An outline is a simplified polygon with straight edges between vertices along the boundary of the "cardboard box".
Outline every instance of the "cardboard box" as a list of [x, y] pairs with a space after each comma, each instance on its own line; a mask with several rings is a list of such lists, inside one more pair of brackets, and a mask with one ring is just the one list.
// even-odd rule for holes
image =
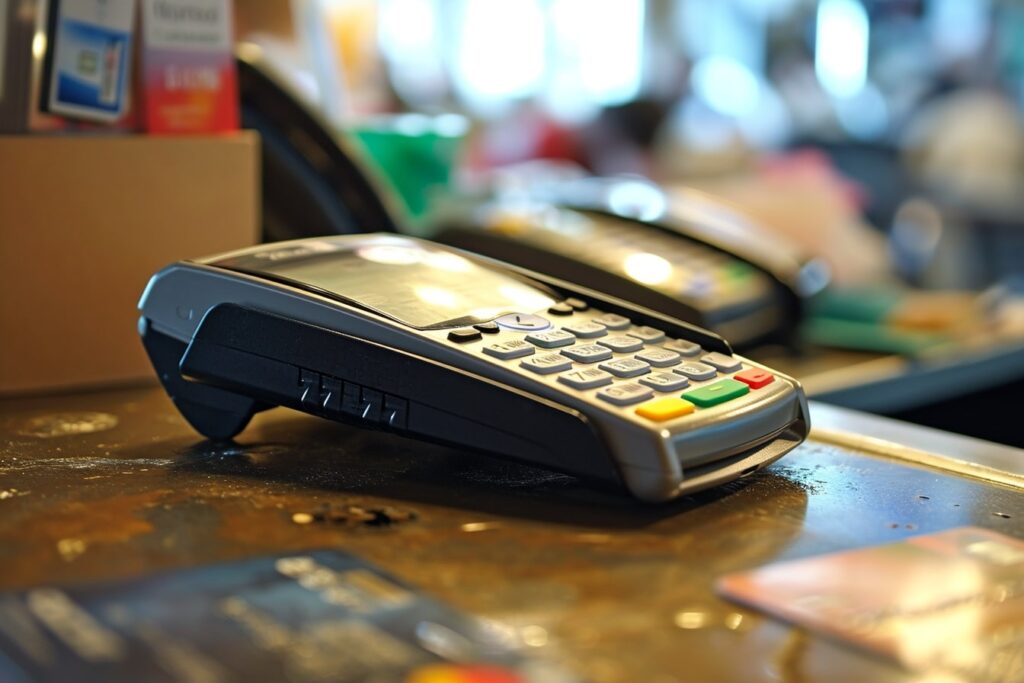
[[154, 377], [137, 334], [137, 301], [150, 276], [161, 267], [181, 258], [197, 257], [255, 244], [259, 228], [259, 140], [255, 134], [244, 132], [222, 136], [184, 137], [0, 137], [0, 395], [135, 382]]

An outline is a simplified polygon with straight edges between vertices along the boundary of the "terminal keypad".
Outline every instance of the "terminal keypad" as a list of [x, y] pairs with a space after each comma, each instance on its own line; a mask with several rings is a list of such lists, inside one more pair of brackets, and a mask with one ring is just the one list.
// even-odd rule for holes
[[509, 314], [497, 319], [503, 330], [501, 335], [479, 341], [461, 330], [450, 336], [451, 343], [467, 350], [472, 349], [543, 382], [554, 382], [566, 391], [596, 398], [613, 410], [620, 408], [652, 422], [685, 419], [687, 415], [731, 401], [769, 385], [774, 378], [771, 372], [744, 364], [741, 359], [718, 351], [711, 351], [690, 340], [669, 338], [663, 330], [635, 323], [623, 315], [590, 310], [584, 302], [573, 299], [548, 308], [540, 314]]

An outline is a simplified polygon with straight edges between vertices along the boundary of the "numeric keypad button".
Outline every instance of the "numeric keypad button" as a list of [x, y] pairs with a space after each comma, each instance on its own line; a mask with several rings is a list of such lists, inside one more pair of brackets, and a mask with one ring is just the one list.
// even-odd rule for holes
[[581, 322], [563, 326], [563, 330], [579, 338], [587, 339], [601, 337], [607, 334], [607, 327], [601, 323], [582, 321]]
[[718, 352], [713, 352], [705, 355], [700, 359], [703, 363], [710, 365], [722, 372], [730, 373], [739, 370], [742, 366], [741, 361], [730, 355], [723, 354]]
[[663, 348], [676, 352], [683, 356], [692, 357], [699, 356], [704, 350], [697, 344], [690, 341], [679, 339], [672, 339], [662, 344]]
[[599, 367], [619, 377], [633, 377], [650, 372], [650, 365], [643, 361], [633, 358], [621, 358], [600, 363]]
[[526, 335], [525, 340], [537, 346], [544, 348], [554, 348], [571, 345], [575, 343], [576, 339], [573, 335], [561, 330], [551, 330], [553, 331], [533, 333]]
[[520, 363], [521, 367], [536, 373], [544, 375], [569, 370], [572, 366], [571, 361], [557, 353], [537, 355], [525, 359]]
[[587, 344], [570, 347], [562, 350], [561, 354], [575, 361], [583, 363], [593, 363], [606, 360], [612, 357], [612, 353], [610, 349], [594, 344]]
[[595, 318], [594, 317], [594, 322], [600, 323], [609, 329], [616, 330], [623, 330], [629, 328], [631, 321], [627, 318], [617, 314], [607, 313]]
[[677, 391], [686, 387], [689, 385], [689, 381], [686, 377], [670, 372], [655, 372], [637, 379], [640, 383], [650, 387], [659, 392], [670, 392]]
[[534, 354], [535, 350], [534, 346], [521, 339], [515, 339], [504, 342], [491, 344], [483, 347], [483, 352], [488, 355], [503, 360], [518, 358]]
[[673, 351], [655, 347], [656, 348], [648, 348], [644, 350], [635, 357], [646, 362], [655, 367], [669, 367], [678, 364], [681, 360], [681, 355]]
[[673, 372], [683, 375], [690, 379], [699, 381], [711, 379], [716, 376], [717, 372], [713, 367], [697, 361], [690, 361], [682, 363], [678, 366], [673, 368]]
[[630, 329], [626, 332], [627, 335], [637, 338], [647, 343], [654, 343], [662, 341], [665, 337], [665, 332], [649, 326], [638, 326]]
[[628, 405], [640, 402], [648, 399], [653, 396], [653, 391], [649, 388], [635, 382], [624, 382], [603, 388], [597, 392], [597, 396], [604, 401], [620, 406]]
[[594, 367], [590, 367], [568, 372], [559, 376], [558, 380], [576, 389], [589, 389], [604, 386], [613, 382], [613, 376], [609, 373]]
[[629, 352], [640, 351], [644, 346], [642, 341], [636, 338], [622, 335], [624, 336], [611, 336], [597, 340], [597, 344], [616, 352]]

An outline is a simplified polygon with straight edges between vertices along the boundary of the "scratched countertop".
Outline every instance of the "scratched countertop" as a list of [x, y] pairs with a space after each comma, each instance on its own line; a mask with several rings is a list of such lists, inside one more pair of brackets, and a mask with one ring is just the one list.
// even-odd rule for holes
[[812, 439], [768, 469], [740, 482], [666, 505], [643, 505], [611, 492], [596, 491], [570, 477], [382, 433], [359, 430], [279, 409], [259, 415], [233, 446], [204, 443], [179, 416], [160, 389], [137, 389], [0, 401], [0, 589], [116, 579], [246, 557], [315, 548], [340, 548], [358, 555], [467, 612], [496, 619], [519, 631], [539, 656], [555, 658], [595, 683], [715, 681], [924, 681], [890, 663], [717, 598], [712, 583], [723, 574], [775, 561], [870, 545], [964, 525], [981, 526], [1024, 539], [1024, 498], [1017, 489]]

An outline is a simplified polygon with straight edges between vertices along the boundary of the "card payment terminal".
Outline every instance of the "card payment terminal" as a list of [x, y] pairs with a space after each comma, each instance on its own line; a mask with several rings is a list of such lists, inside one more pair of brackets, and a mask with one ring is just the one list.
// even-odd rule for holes
[[798, 382], [736, 355], [721, 337], [683, 322], [565, 282], [423, 240], [394, 235], [374, 234], [314, 238], [264, 245], [199, 260], [175, 263], [155, 274], [140, 299], [140, 333], [162, 383], [181, 413], [202, 435], [227, 440], [242, 430], [256, 410], [285, 406], [330, 419], [482, 451], [625, 487], [635, 497], [657, 502], [748, 475], [785, 454], [803, 440], [809, 428], [806, 400]]

